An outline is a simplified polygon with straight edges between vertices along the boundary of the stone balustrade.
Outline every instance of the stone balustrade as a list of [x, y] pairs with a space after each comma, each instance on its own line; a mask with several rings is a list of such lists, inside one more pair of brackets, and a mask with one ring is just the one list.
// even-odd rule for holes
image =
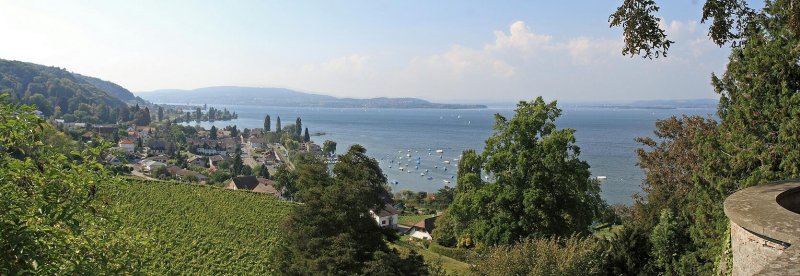
[[787, 180], [748, 188], [738, 191], [727, 198], [724, 203], [725, 214], [731, 220], [731, 246], [733, 257], [733, 275], [800, 275], [800, 180]]

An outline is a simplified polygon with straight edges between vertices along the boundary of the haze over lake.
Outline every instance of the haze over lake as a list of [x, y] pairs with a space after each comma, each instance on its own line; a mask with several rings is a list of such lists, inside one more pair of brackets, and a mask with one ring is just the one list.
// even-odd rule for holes
[[[239, 129], [263, 127], [263, 118], [268, 113], [272, 118], [274, 128], [276, 116], [280, 116], [284, 125], [293, 124], [297, 116], [302, 117], [303, 127], [308, 127], [310, 133], [325, 132], [324, 136], [312, 136], [312, 140], [319, 144], [326, 140], [333, 140], [338, 143], [337, 152], [342, 154], [350, 145], [360, 144], [366, 147], [369, 155], [380, 161], [381, 167], [389, 180], [399, 183], [391, 185], [393, 190], [435, 191], [446, 185], [454, 187], [457, 161], [462, 150], [471, 148], [482, 152], [485, 139], [491, 135], [495, 112], [510, 118], [513, 114], [513, 108], [499, 108], [456, 110], [442, 109], [367, 109], [345, 108], [299, 108], [241, 105], [213, 105], [218, 108], [226, 108], [239, 114], [239, 120], [201, 123], [203, 127], [237, 125]], [[640, 191], [640, 184], [644, 174], [636, 164], [635, 148], [640, 147], [633, 138], [643, 136], [652, 136], [655, 121], [674, 115], [686, 114], [706, 116], [716, 111], [710, 108], [676, 109], [637, 109], [582, 107], [566, 107], [556, 123], [559, 128], [575, 128], [577, 142], [581, 148], [580, 158], [590, 163], [593, 176], [607, 176], [602, 185], [604, 198], [611, 204], [632, 202], [631, 195]], [[441, 157], [435, 151], [440, 149], [444, 151]], [[445, 159], [451, 164], [444, 164]]]

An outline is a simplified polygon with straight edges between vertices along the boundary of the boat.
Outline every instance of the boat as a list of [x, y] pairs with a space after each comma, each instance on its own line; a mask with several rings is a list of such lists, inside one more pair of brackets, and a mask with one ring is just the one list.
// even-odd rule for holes
[[406, 154], [406, 157], [411, 157], [411, 155], [410, 154]]
[[444, 167], [444, 171], [447, 171], [447, 167]]
[[425, 169], [426, 174], [428, 171], [429, 173], [429, 169]]
[[596, 179], [599, 180], [605, 180], [608, 178], [605, 176], [597, 176]]
[[425, 176], [425, 174], [424, 173], [420, 173], [420, 176]]
[[446, 164], [450, 164], [450, 161], [448, 160], [442, 161]]
[[443, 153], [443, 150], [442, 149], [438, 149], [437, 148], [436, 153]]
[[450, 184], [451, 182], [448, 180], [444, 180], [442, 181], [446, 184]]
[[426, 179], [431, 180], [433, 179], [433, 177], [429, 177]]

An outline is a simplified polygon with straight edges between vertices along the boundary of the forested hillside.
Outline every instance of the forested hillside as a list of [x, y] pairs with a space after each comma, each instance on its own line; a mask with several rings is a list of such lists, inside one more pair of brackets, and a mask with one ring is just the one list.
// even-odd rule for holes
[[144, 102], [139, 98], [138, 98], [132, 93], [127, 89], [117, 84], [97, 78], [83, 75], [79, 74], [73, 74], [79, 81], [87, 83], [93, 85], [98, 88], [104, 91], [110, 95], [125, 102], [129, 103]]
[[11, 96], [6, 99], [14, 103], [19, 103], [36, 105], [45, 117], [63, 118], [68, 121], [76, 121], [92, 123], [111, 123], [116, 122], [120, 113], [126, 114], [128, 110], [120, 112], [120, 109], [128, 109], [124, 101], [130, 100], [133, 96], [130, 92], [115, 84], [97, 79], [74, 74], [62, 68], [52, 67], [17, 61], [4, 60], [0, 59], [0, 93], [6, 93]]

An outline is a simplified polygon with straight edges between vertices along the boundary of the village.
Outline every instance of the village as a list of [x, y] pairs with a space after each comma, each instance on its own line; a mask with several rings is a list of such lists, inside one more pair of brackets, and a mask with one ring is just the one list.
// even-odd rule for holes
[[[299, 133], [295, 125], [288, 125], [280, 132], [259, 128], [238, 130], [236, 126], [206, 129], [200, 126], [190, 126], [166, 121], [143, 126], [128, 124], [93, 124], [72, 122], [56, 119], [51, 122], [61, 130], [84, 142], [100, 140], [114, 142], [102, 161], [114, 171], [127, 174], [131, 177], [150, 180], [176, 181], [217, 186], [226, 189], [268, 194], [282, 200], [292, 201], [291, 193], [275, 181], [275, 176], [279, 170], [293, 170], [295, 166], [292, 159], [299, 155], [308, 155], [326, 160], [329, 165], [335, 163], [335, 142], [326, 141], [324, 148]], [[400, 191], [387, 201], [383, 209], [370, 212], [377, 224], [384, 228], [393, 229], [410, 237], [429, 242], [440, 208], [430, 207], [443, 200], [452, 200], [452, 190], [446, 190], [436, 193]], [[416, 208], [423, 205], [428, 208]]]

